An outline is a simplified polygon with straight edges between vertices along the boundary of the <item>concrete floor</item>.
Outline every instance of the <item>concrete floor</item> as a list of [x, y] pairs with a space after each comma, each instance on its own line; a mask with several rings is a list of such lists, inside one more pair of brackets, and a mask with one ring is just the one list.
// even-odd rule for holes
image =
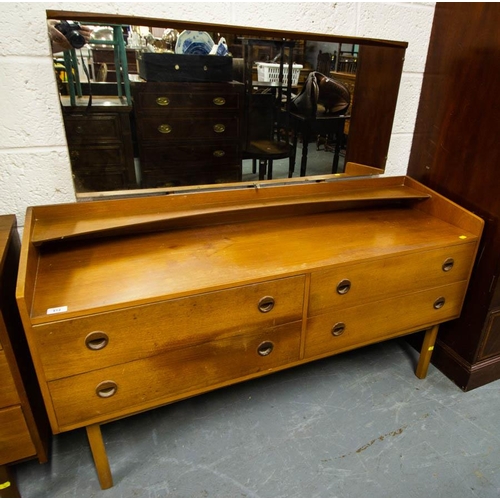
[[418, 354], [403, 340], [399, 339], [371, 346], [223, 389], [102, 426], [115, 486], [107, 490], [100, 489], [84, 431], [78, 430], [54, 437], [50, 463], [41, 465], [33, 461], [16, 466], [21, 496], [33, 497], [498, 497], [500, 493], [500, 380], [465, 394], [432, 365], [426, 380], [419, 380], [413, 375]]

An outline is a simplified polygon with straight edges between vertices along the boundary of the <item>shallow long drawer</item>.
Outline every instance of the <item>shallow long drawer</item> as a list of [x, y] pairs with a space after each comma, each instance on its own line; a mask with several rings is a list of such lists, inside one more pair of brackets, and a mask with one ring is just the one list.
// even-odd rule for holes
[[331, 308], [345, 308], [369, 302], [461, 281], [468, 279], [473, 260], [475, 249], [475, 243], [447, 247], [430, 251], [401, 255], [380, 260], [372, 260], [351, 265], [341, 266], [326, 270], [312, 273], [310, 293], [309, 316], [320, 314]]
[[4, 464], [30, 457], [35, 455], [36, 451], [29, 432], [22, 410], [20, 406], [14, 406], [8, 408], [0, 409], [0, 464]]
[[83, 425], [90, 421], [102, 421], [142, 410], [202, 392], [220, 384], [225, 384], [236, 379], [272, 369], [299, 360], [301, 321], [254, 333], [226, 338], [120, 365], [50, 382], [49, 388], [60, 430]]
[[256, 326], [262, 329], [276, 325], [301, 320], [305, 277], [298, 276], [204, 294], [106, 313], [52, 323], [33, 327], [46, 378], [52, 380], [170, 351], [197, 344], [239, 335], [247, 331], [255, 331]]
[[410, 294], [335, 311], [325, 314], [312, 317], [307, 320], [307, 329], [305, 345], [305, 357], [312, 357], [356, 347], [414, 331], [455, 318], [459, 315], [468, 282], [463, 281], [458, 283]]

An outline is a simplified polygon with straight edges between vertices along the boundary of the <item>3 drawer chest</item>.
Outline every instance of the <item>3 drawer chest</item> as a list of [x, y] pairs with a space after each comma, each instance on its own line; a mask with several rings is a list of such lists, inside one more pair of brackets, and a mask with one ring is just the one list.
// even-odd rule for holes
[[17, 298], [54, 434], [85, 426], [103, 489], [112, 486], [112, 478], [100, 430], [103, 423], [228, 385], [376, 342], [422, 330], [426, 331], [416, 376], [425, 377], [439, 324], [460, 314], [484, 221], [405, 176], [278, 184], [271, 181], [235, 189], [218, 189], [156, 197], [36, 207], [28, 209], [23, 244]]

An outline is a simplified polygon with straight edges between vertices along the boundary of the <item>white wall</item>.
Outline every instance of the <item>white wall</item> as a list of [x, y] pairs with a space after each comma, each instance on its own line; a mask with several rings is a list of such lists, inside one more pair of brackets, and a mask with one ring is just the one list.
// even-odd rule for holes
[[157, 3], [41, 2], [37, 3], [0, 3], [0, 214], [16, 214], [20, 228], [24, 225], [24, 215], [27, 206], [75, 201], [69, 160], [46, 27], [46, 9], [67, 10], [139, 15], [144, 16], [253, 26], [261, 28], [292, 30], [399, 40], [410, 42], [407, 50], [386, 171], [390, 176], [406, 173], [434, 11], [434, 3], [277, 2], [273, 3], [207, 2]]

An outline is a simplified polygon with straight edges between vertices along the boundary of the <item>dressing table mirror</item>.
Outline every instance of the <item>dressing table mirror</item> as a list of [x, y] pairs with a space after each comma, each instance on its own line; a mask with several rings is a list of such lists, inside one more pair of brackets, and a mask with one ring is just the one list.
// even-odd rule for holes
[[[379, 173], [353, 166], [360, 163], [384, 171], [405, 52], [408, 43], [315, 33], [304, 33], [163, 19], [65, 11], [47, 11], [47, 19], [67, 20], [89, 26], [94, 30], [90, 43], [80, 50], [54, 54], [54, 58], [77, 199], [89, 199], [161, 192], [203, 185], [230, 185], [271, 179], [295, 182], [317, 175], [327, 178]], [[274, 162], [274, 167], [264, 166], [244, 154], [250, 128], [249, 94], [277, 93], [277, 74], [280, 58], [280, 45], [284, 42], [292, 47], [292, 97], [300, 93], [309, 73], [316, 70], [340, 82], [351, 92], [348, 110], [336, 117], [324, 116], [323, 108], [312, 121], [287, 117], [289, 124], [286, 134], [293, 149], [293, 161], [288, 157]], [[204, 32], [216, 43], [223, 37], [229, 53], [226, 57], [213, 55], [208, 61], [195, 55], [173, 54], [176, 40], [188, 33]], [[286, 90], [288, 54], [284, 53], [282, 87]], [[245, 81], [244, 65], [249, 63], [253, 75]], [[250, 39], [252, 47], [245, 60], [244, 48]], [[285, 135], [285, 128], [275, 126], [275, 133]], [[223, 73], [214, 75], [221, 63]]]

